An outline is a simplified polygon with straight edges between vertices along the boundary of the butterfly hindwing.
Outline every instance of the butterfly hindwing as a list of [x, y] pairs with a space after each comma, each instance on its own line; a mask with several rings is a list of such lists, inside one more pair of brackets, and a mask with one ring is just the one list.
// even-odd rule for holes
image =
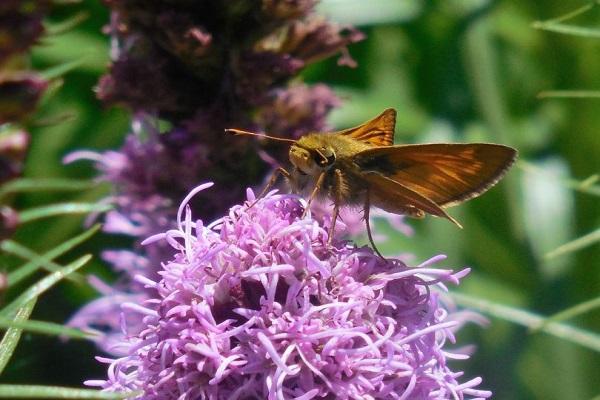
[[362, 175], [368, 185], [370, 203], [388, 212], [399, 214], [403, 214], [418, 218], [423, 216], [426, 213], [440, 217], [446, 218], [460, 226], [460, 224], [455, 220], [442, 208], [432, 200], [409, 188], [377, 172], [369, 172]]

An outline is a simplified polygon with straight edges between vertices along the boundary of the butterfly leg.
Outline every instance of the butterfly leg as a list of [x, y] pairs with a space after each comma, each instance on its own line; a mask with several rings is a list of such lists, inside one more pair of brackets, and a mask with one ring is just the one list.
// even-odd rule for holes
[[326, 172], [322, 172], [319, 176], [317, 180], [316, 184], [307, 201], [307, 203], [301, 218], [305, 217], [309, 209], [312, 202], [323, 184], [326, 174]]
[[342, 171], [336, 168], [334, 178], [335, 176], [334, 196], [335, 194], [334, 202], [334, 206], [332, 218], [328, 234], [328, 246], [331, 246], [335, 232], [335, 228], [339, 213], [340, 204], [342, 203], [342, 198], [343, 178]]
[[368, 239], [374, 251], [384, 260], [386, 260], [385, 258], [378, 249], [373, 239], [370, 224], [370, 192], [368, 188], [365, 195], [364, 218], [367, 230]]
[[263, 198], [268, 192], [275, 184], [280, 175], [285, 176], [283, 177], [290, 180], [290, 173], [282, 167], [279, 167], [273, 171], [267, 183], [259, 195], [255, 200], [248, 208], [249, 209], [255, 205], [259, 199]]

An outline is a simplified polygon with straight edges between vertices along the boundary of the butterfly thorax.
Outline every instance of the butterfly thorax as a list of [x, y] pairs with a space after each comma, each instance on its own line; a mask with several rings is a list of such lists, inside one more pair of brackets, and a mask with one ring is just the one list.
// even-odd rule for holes
[[373, 146], [365, 144], [344, 136], [325, 133], [327, 134], [311, 134], [303, 137], [290, 147], [289, 158], [294, 167], [290, 181], [293, 191], [298, 193], [307, 194], [314, 188], [320, 175], [324, 173], [324, 180], [318, 192], [319, 197], [340, 198], [346, 203], [359, 203], [364, 189], [354, 173], [356, 166], [353, 161], [354, 155]]

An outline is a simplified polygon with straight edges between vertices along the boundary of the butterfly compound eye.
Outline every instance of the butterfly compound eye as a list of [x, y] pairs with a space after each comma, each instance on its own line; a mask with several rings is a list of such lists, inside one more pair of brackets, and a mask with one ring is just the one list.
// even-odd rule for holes
[[325, 168], [331, 166], [335, 162], [336, 158], [335, 153], [331, 149], [321, 148], [315, 152], [314, 157], [315, 162], [321, 167]]

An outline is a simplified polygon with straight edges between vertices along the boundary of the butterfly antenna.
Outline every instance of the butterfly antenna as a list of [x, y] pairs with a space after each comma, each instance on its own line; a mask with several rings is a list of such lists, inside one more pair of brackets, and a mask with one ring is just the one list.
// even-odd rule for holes
[[287, 142], [296, 143], [296, 140], [281, 138], [268, 135], [260, 133], [256, 133], [237, 129], [229, 128], [231, 129], [225, 129], [225, 132], [233, 134], [237, 136], [242, 135], [254, 136], [261, 137], [273, 140]]

